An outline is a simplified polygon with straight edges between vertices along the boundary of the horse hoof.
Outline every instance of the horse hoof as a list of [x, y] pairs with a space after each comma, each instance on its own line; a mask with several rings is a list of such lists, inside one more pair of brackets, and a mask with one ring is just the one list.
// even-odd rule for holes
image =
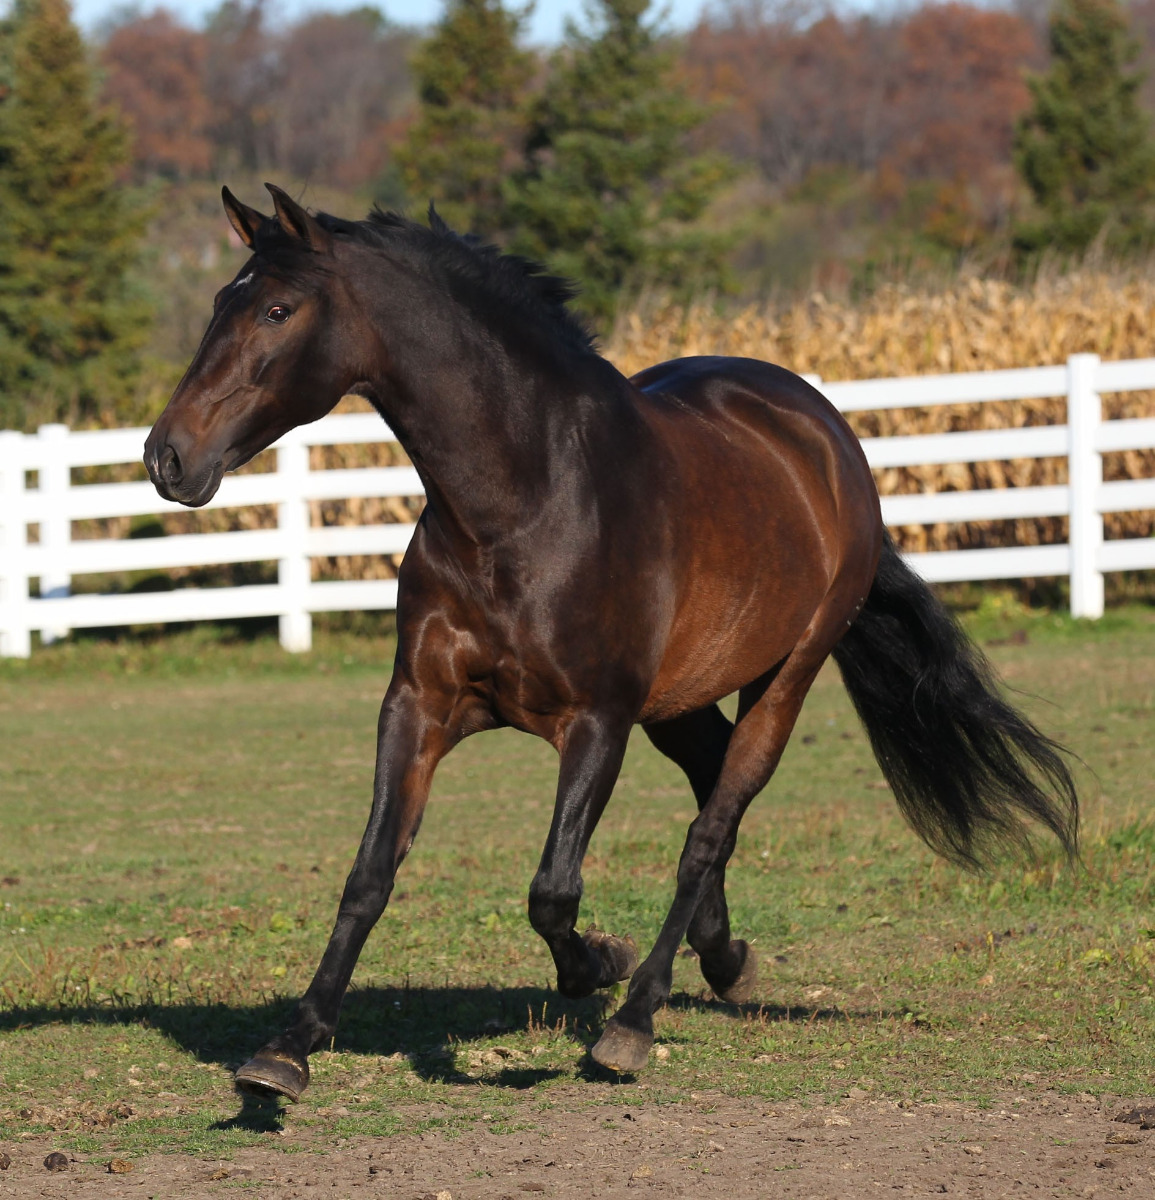
[[630, 978], [638, 966], [638, 950], [632, 937], [618, 937], [590, 928], [582, 936], [588, 947], [597, 953], [602, 963], [602, 972], [598, 987], [607, 987]]
[[653, 1035], [632, 1030], [611, 1019], [607, 1024], [601, 1037], [591, 1051], [591, 1056], [599, 1065], [619, 1073], [636, 1073], [646, 1066], [653, 1041]]
[[310, 1075], [307, 1061], [296, 1059], [275, 1051], [262, 1050], [237, 1070], [235, 1077], [235, 1087], [242, 1094], [266, 1099], [282, 1096], [295, 1103], [308, 1085]]
[[730, 945], [730, 952], [740, 957], [740, 964], [736, 976], [727, 971], [725, 979], [715, 975], [713, 978], [703, 970], [706, 980], [718, 999], [730, 1004], [741, 1004], [747, 1002], [753, 994], [757, 981], [758, 962], [756, 952], [745, 940], [733, 940]]

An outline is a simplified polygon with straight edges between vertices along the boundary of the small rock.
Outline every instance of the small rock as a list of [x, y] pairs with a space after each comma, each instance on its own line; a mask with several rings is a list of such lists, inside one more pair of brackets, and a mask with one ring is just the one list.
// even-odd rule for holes
[[858, 1087], [850, 1087], [846, 1093], [847, 1098], [858, 1100], [862, 1100], [867, 1098], [869, 1094], [866, 1090]]
[[43, 1162], [44, 1168], [51, 1172], [60, 1172], [69, 1169], [69, 1160], [64, 1154], [58, 1151], [54, 1151], [47, 1155]]
[[0, 1171], [5, 1171], [9, 1169], [12, 1160], [8, 1154], [4, 1152], [0, 1152]]
[[132, 1162], [123, 1159], [113, 1158], [107, 1163], [107, 1172], [111, 1174], [127, 1174], [132, 1172], [134, 1168]]
[[1095, 1167], [1102, 1169], [1107, 1169], [1112, 1168], [1116, 1165], [1114, 1160], [1108, 1157], [1103, 1158], [1095, 1161]]
[[964, 1145], [963, 1147], [964, 1153], [973, 1156], [978, 1156], [984, 1154], [984, 1148], [980, 1145], [974, 1144], [972, 1145]]
[[436, 1195], [436, 1200], [453, 1200], [452, 1193], [448, 1190], [441, 1190]]
[[1136, 1134], [1120, 1130], [1109, 1134], [1106, 1139], [1106, 1145], [1135, 1145], [1140, 1144], [1142, 1139]]
[[712, 1140], [708, 1142], [708, 1151], [717, 1153], [724, 1151], [724, 1146], [716, 1141]]
[[191, 938], [184, 935], [173, 938], [171, 944], [173, 948], [180, 950], [186, 950], [192, 948], [193, 942]]
[[632, 1172], [631, 1179], [639, 1179], [648, 1178], [653, 1175], [653, 1169], [647, 1164], [643, 1164]]
[[221, 1168], [209, 1175], [209, 1181], [217, 1181], [225, 1179], [229, 1177], [230, 1172], [226, 1168]]
[[668, 1046], [664, 1045], [659, 1045], [654, 1048], [654, 1057], [660, 1061], [665, 1061], [669, 1059], [670, 1055], [670, 1050]]

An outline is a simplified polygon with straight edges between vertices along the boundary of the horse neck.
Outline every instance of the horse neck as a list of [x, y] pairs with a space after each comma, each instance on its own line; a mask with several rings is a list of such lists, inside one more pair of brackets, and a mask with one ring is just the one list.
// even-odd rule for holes
[[544, 341], [497, 330], [443, 297], [427, 303], [396, 295], [371, 302], [384, 366], [365, 392], [399, 439], [421, 477], [432, 517], [458, 540], [491, 545], [517, 529], [555, 493], [559, 464], [579, 451], [591, 406], [582, 403], [589, 381], [604, 376], [623, 381], [606, 361]]

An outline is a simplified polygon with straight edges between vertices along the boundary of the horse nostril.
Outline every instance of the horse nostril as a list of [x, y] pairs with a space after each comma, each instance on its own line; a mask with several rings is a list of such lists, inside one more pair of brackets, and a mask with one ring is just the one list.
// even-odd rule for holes
[[158, 470], [161, 477], [170, 486], [179, 483], [183, 475], [180, 459], [175, 450], [170, 445], [165, 448], [160, 457], [158, 465]]

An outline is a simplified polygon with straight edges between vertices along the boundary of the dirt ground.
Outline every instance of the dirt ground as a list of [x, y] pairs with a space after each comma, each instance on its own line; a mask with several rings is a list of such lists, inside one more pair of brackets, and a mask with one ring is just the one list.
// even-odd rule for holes
[[690, 1102], [633, 1108], [592, 1103], [588, 1091], [551, 1095], [552, 1109], [526, 1108], [519, 1121], [534, 1128], [512, 1133], [473, 1132], [451, 1138], [441, 1133], [324, 1143], [290, 1123], [284, 1132], [267, 1134], [270, 1144], [242, 1149], [228, 1162], [161, 1153], [135, 1160], [123, 1175], [110, 1172], [108, 1155], [74, 1155], [60, 1171], [48, 1171], [43, 1160], [56, 1148], [50, 1136], [37, 1135], [0, 1148], [12, 1161], [0, 1175], [0, 1197], [177, 1198], [254, 1191], [266, 1198], [382, 1196], [402, 1200], [523, 1200], [532, 1195], [561, 1198], [691, 1196], [700, 1199], [777, 1196], [839, 1200], [899, 1193], [977, 1197], [1155, 1195], [1155, 1133], [1116, 1118], [1150, 1102], [1058, 1094], [1008, 1095], [983, 1112], [958, 1104], [899, 1104], [851, 1095], [834, 1107], [776, 1104], [704, 1094]]

